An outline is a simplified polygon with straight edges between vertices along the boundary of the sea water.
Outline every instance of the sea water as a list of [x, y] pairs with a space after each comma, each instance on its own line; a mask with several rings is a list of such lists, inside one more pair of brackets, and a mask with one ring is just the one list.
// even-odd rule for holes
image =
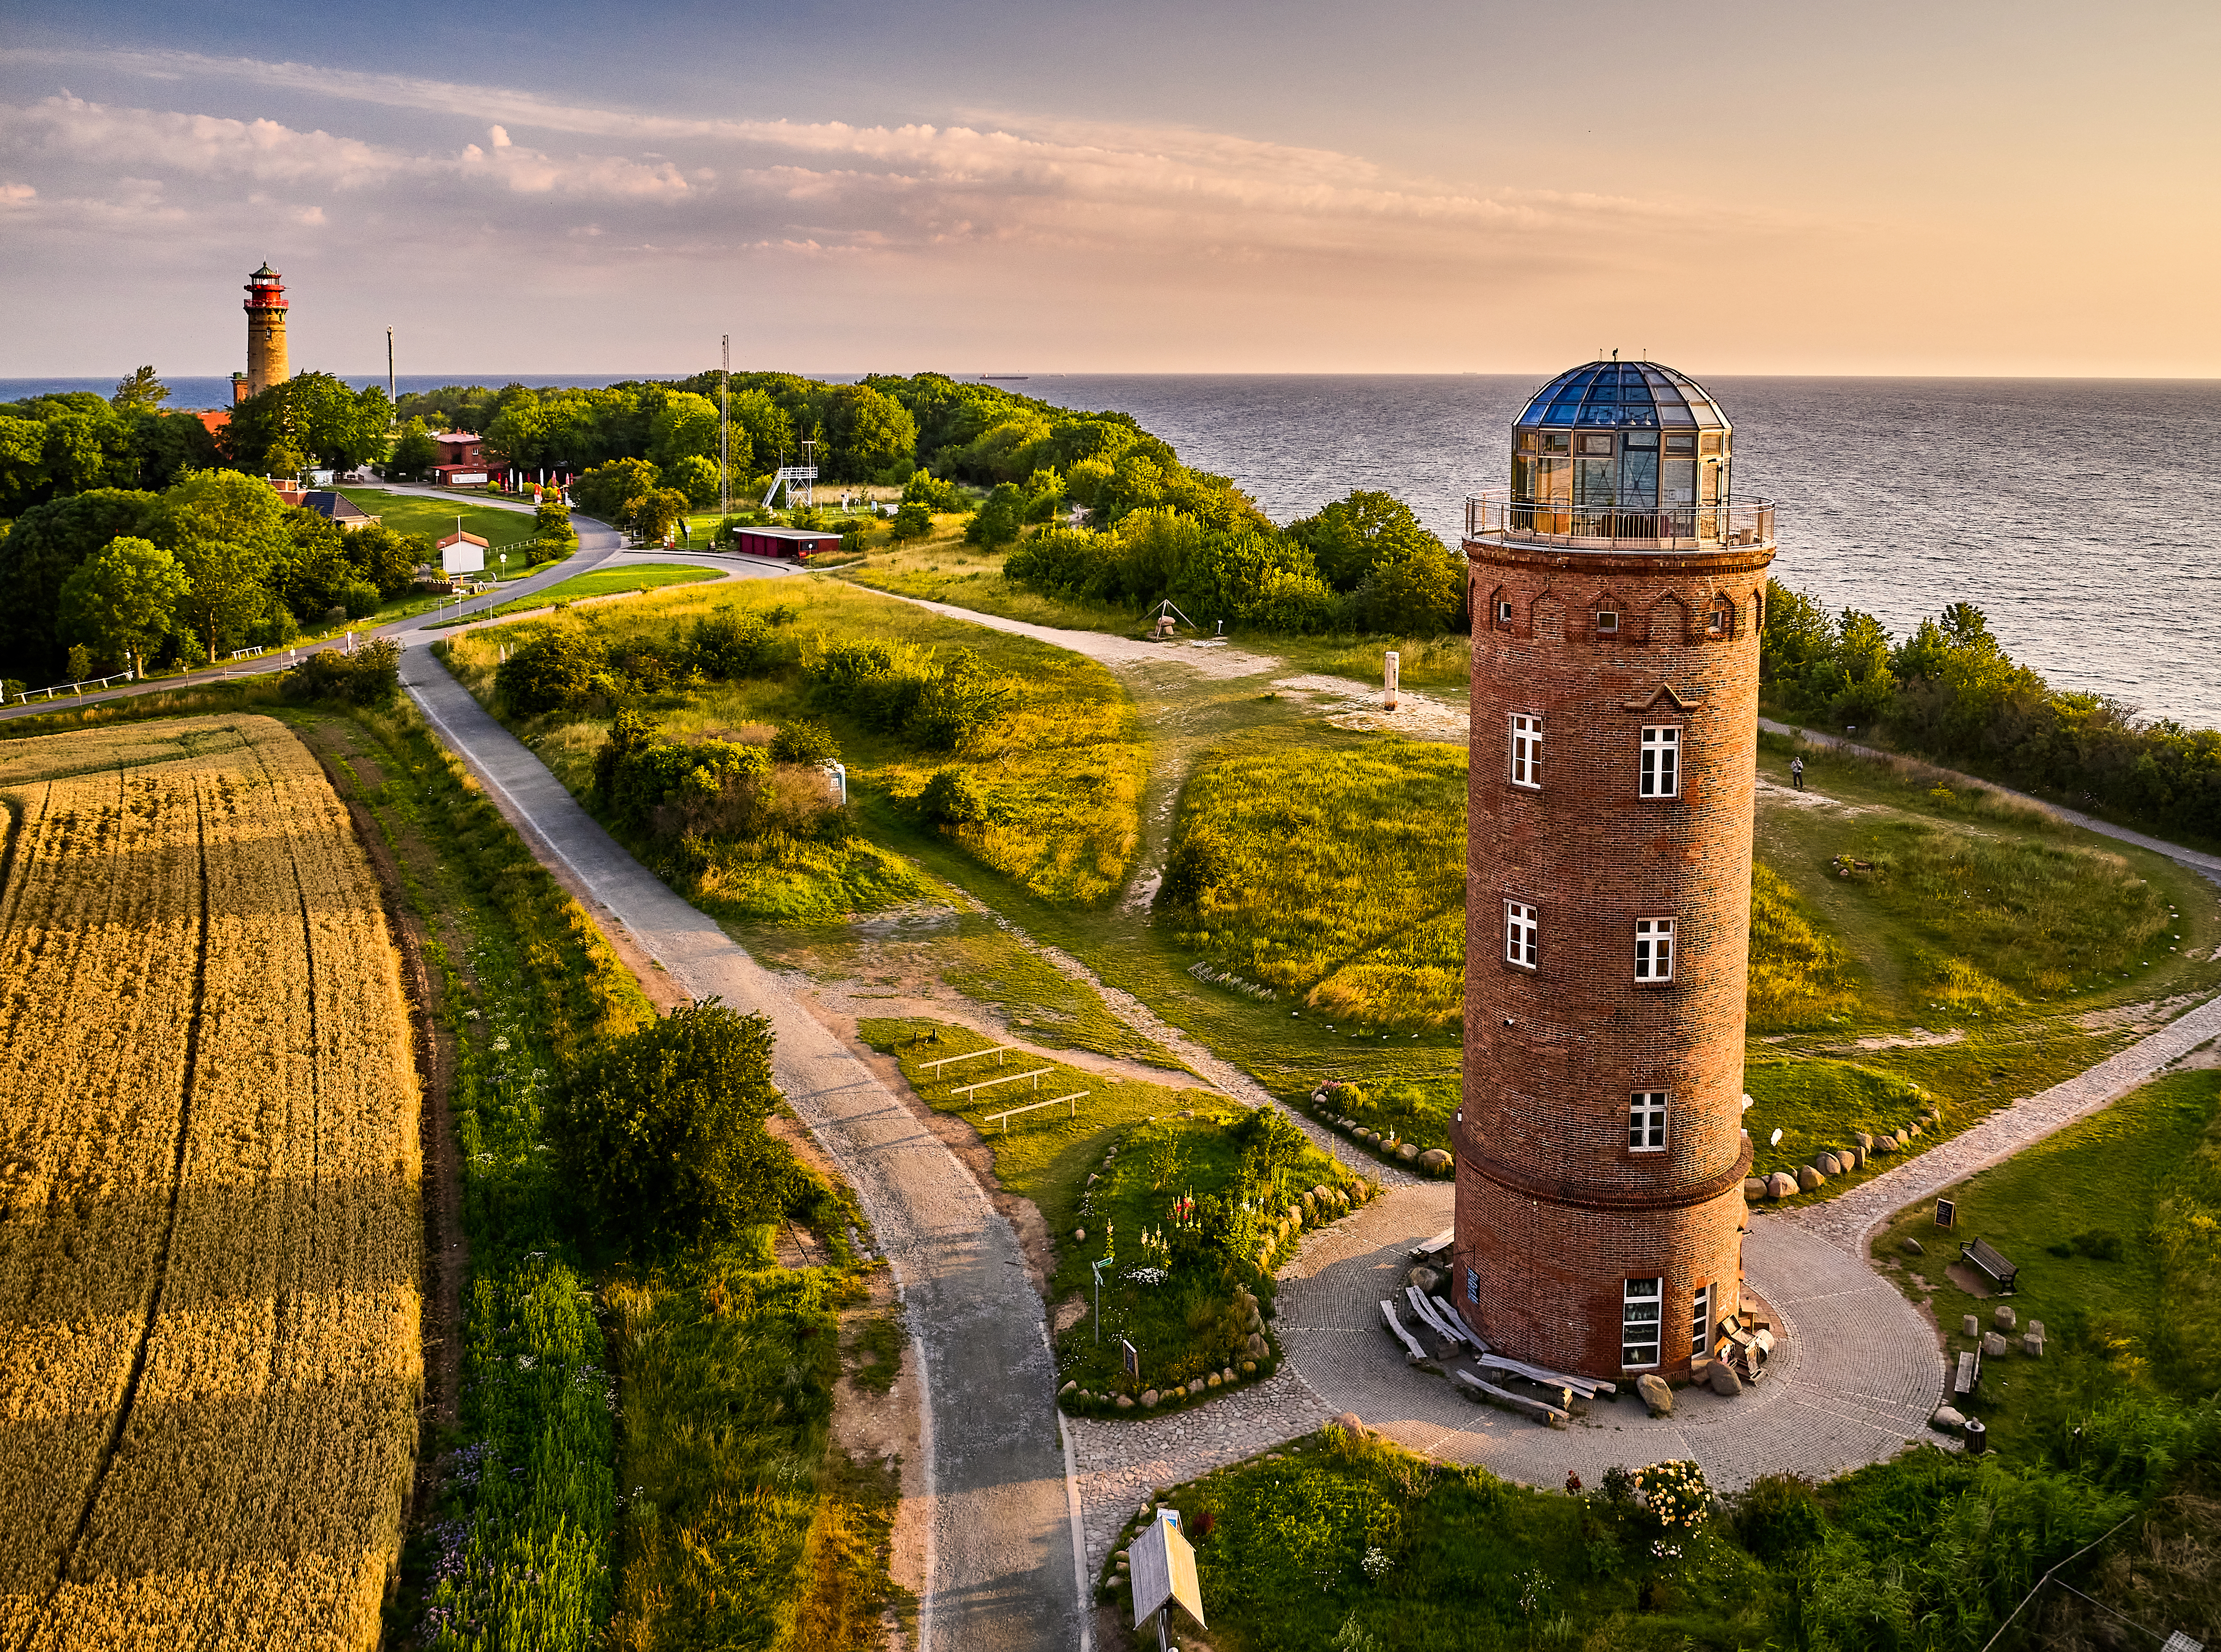
[[[1723, 378], [1706, 381], [1735, 423], [1735, 494], [1778, 502], [1776, 577], [1827, 604], [1873, 612], [1899, 636], [1955, 600], [1980, 605], [2007, 650], [2061, 688], [2110, 694], [2148, 716], [2221, 726], [2221, 382]], [[1467, 494], [1508, 480], [1509, 425], [1540, 381], [1510, 376], [1071, 375], [1003, 381], [1004, 386], [1065, 407], [1128, 411], [1198, 468], [1232, 477], [1278, 522], [1292, 521], [1356, 488], [1380, 489], [1407, 501], [1430, 529], [1455, 543]], [[228, 380], [174, 379], [174, 406], [216, 405], [228, 399]], [[3, 380], [0, 401], [63, 388], [109, 391], [113, 380]], [[616, 379], [518, 374], [525, 383], [607, 384]], [[410, 375], [404, 392], [458, 382], [458, 376]]]

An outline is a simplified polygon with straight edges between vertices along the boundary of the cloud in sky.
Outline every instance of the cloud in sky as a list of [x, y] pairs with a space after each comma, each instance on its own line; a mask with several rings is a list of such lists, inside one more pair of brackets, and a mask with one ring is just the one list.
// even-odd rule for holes
[[[127, 357], [214, 372], [237, 353], [235, 285], [265, 256], [285, 270], [297, 301], [297, 360], [349, 371], [370, 360], [391, 320], [429, 366], [692, 369], [728, 330], [748, 361], [804, 368], [1395, 370], [1542, 367], [1615, 344], [1724, 371], [1977, 366], [2006, 329], [2086, 294], [2095, 265], [2068, 249], [1999, 280], [1980, 200], [1956, 213], [1805, 191], [1721, 187], [1700, 167], [1674, 188], [1633, 167], [1630, 187], [1591, 188], [1598, 168], [1555, 167], [1528, 179], [1485, 178], [1174, 121], [971, 110], [926, 122], [675, 113], [524, 88], [206, 53], [67, 47], [0, 53], [0, 191], [16, 287], [43, 286], [59, 327], [16, 333], [0, 349], [0, 372], [105, 372]], [[2074, 347], [2130, 372], [2159, 345], [2155, 307], [2093, 322]], [[2207, 322], [2204, 371], [2221, 366]]]

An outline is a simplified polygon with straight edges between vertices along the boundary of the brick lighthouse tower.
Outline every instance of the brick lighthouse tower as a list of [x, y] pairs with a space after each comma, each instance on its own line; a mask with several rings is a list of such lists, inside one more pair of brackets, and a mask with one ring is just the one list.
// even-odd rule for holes
[[235, 404], [284, 381], [290, 376], [286, 332], [288, 307], [280, 275], [266, 263], [248, 278], [244, 307], [247, 319], [247, 368], [245, 375], [235, 374], [233, 383]]
[[1737, 1310], [1749, 1143], [1741, 1127], [1761, 618], [1774, 537], [1771, 503], [1731, 498], [1731, 424], [1700, 385], [1658, 365], [1607, 360], [1566, 372], [1536, 394], [1513, 426], [1511, 489], [1469, 499], [1465, 536], [1473, 614], [1464, 1086], [1456, 1143], [1455, 1291], [1482, 1336], [1513, 1355], [1557, 1369], [1613, 1379], [1683, 1374], [1720, 1318]]

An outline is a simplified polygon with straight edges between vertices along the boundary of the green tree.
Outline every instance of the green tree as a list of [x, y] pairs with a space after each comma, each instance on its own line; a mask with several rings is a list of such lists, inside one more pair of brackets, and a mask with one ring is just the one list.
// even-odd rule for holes
[[111, 405], [121, 413], [141, 410], [151, 411], [169, 397], [171, 391], [160, 380], [152, 364], [140, 367], [119, 382], [109, 399]]
[[658, 543], [674, 530], [688, 514], [689, 502], [687, 496], [675, 489], [658, 488], [635, 497], [631, 503], [625, 522], [635, 536], [646, 543]]
[[[296, 475], [311, 457], [325, 466], [350, 470], [385, 454], [393, 411], [382, 386], [355, 390], [329, 373], [307, 372], [268, 388], [234, 407], [222, 443], [233, 463], [255, 473]], [[436, 460], [427, 457], [418, 471]]]
[[89, 643], [107, 658], [122, 660], [139, 677], [146, 674], [145, 655], [173, 629], [173, 617], [190, 593], [187, 578], [174, 555], [142, 538], [121, 535], [78, 567], [60, 590], [59, 633], [64, 641]]
[[649, 421], [649, 440], [646, 457], [666, 471], [687, 457], [701, 457], [714, 461], [719, 448], [720, 418], [716, 404], [705, 396], [682, 392], [668, 395]]
[[1013, 483], [998, 484], [967, 527], [965, 541], [993, 549], [1012, 543], [1019, 537], [1028, 503], [1023, 491]]
[[[768, 470], [780, 462], [783, 454], [790, 461], [798, 451], [791, 417], [786, 411], [764, 390], [752, 388], [730, 394], [730, 420], [735, 429], [747, 431], [754, 463]], [[736, 472], [747, 468], [739, 464], [739, 450], [736, 443], [735, 454]]]
[[714, 459], [700, 455], [689, 455], [680, 459], [668, 467], [664, 479], [675, 489], [683, 494], [691, 506], [700, 508], [716, 504], [721, 496], [719, 471]]
[[536, 507], [535, 514], [535, 536], [542, 541], [564, 541], [575, 544], [578, 535], [571, 520], [571, 512], [558, 495], [551, 494]]
[[393, 446], [382, 472], [391, 479], [420, 480], [438, 463], [439, 450], [422, 416], [410, 418]]
[[572, 489], [580, 510], [593, 519], [615, 525], [624, 523], [631, 516], [635, 500], [660, 488], [661, 476], [659, 467], [641, 459], [619, 459], [596, 466], [584, 473]]
[[102, 489], [46, 502], [28, 509], [0, 541], [0, 674], [41, 685], [59, 679], [65, 653], [53, 629], [62, 586], [78, 566], [119, 535], [155, 536], [151, 531], [162, 503], [155, 494], [135, 491]]
[[1361, 623], [1373, 631], [1392, 635], [1431, 636], [1452, 628], [1462, 606], [1466, 580], [1460, 561], [1429, 534], [1423, 543], [1400, 538], [1381, 547], [1352, 602]]
[[771, 1074], [773, 1031], [764, 1017], [741, 1015], [712, 998], [680, 1007], [667, 1017], [604, 1045], [582, 1063], [549, 1111], [548, 1125], [561, 1182], [572, 1190], [587, 1224], [606, 1242], [659, 1252], [774, 1219], [806, 1184], [790, 1151], [763, 1128], [779, 1096]]
[[190, 587], [182, 605], [211, 662], [220, 660], [227, 648], [236, 647], [249, 626], [266, 614], [272, 598], [264, 582], [273, 560], [266, 544], [210, 539], [192, 539], [180, 546], [177, 554]]
[[1286, 532], [1311, 551], [1318, 574], [1337, 591], [1354, 591], [1383, 559], [1396, 554], [1430, 548], [1442, 553], [1442, 543], [1420, 524], [1409, 507], [1386, 492], [1360, 490], [1324, 507], [1313, 516], [1291, 523]]
[[876, 480], [914, 468], [917, 436], [917, 420], [898, 401], [865, 384], [838, 386], [827, 400], [824, 417], [829, 447], [827, 468], [829, 479], [847, 481]]

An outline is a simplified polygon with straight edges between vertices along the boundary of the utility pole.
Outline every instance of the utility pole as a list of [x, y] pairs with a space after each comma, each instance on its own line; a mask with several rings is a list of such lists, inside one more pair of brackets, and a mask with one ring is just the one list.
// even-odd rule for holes
[[720, 428], [721, 517], [729, 517], [731, 513], [729, 479], [729, 334], [723, 335], [720, 408]]

